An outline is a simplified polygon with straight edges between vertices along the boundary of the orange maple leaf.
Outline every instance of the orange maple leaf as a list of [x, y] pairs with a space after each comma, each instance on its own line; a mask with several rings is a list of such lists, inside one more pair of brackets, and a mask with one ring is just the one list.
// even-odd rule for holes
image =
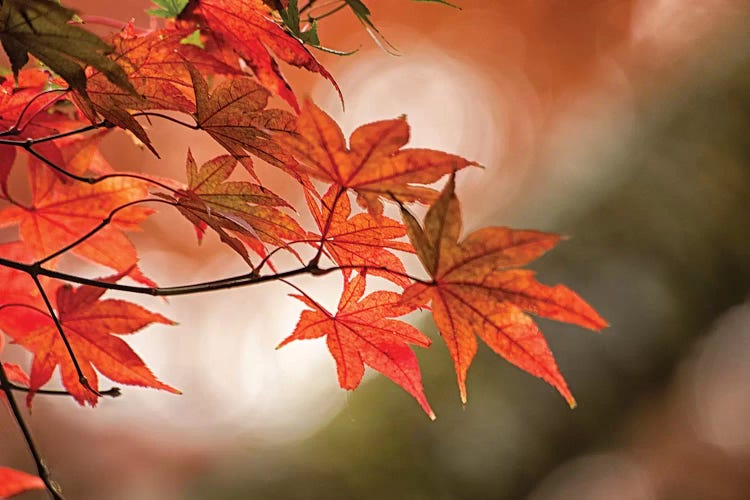
[[[22, 134], [23, 138], [37, 138], [59, 132], [50, 119], [46, 119], [41, 123], [40, 117], [45, 118], [47, 114], [39, 114], [62, 97], [60, 92], [44, 92], [50, 80], [50, 75], [46, 72], [36, 69], [24, 69], [19, 72], [18, 79], [18, 86], [14, 85], [13, 79], [0, 79], [0, 131], [9, 131], [15, 126], [17, 134]], [[3, 198], [8, 198], [8, 190], [7, 181], [16, 158], [18, 146], [0, 145], [0, 192]], [[39, 149], [53, 161], [61, 159], [56, 145], [50, 142], [38, 145]]]
[[364, 374], [365, 364], [384, 374], [411, 394], [431, 418], [436, 418], [424, 394], [421, 374], [416, 356], [408, 344], [428, 347], [431, 341], [414, 327], [402, 321], [392, 319], [412, 312], [417, 307], [401, 303], [401, 294], [385, 291], [376, 291], [363, 298], [366, 285], [364, 275], [358, 275], [346, 282], [336, 313], [332, 314], [306, 296], [293, 295], [312, 309], [303, 311], [293, 333], [279, 344], [279, 348], [295, 340], [319, 338], [325, 336], [328, 347], [336, 363], [339, 383], [342, 388], [352, 390], [359, 385]]
[[[117, 299], [99, 300], [106, 290], [90, 286], [72, 287], [64, 284], [57, 289], [55, 297], [57, 315], [82, 371], [92, 388], [98, 389], [97, 370], [113, 381], [125, 384], [156, 388], [175, 393], [179, 391], [159, 381], [135, 352], [117, 335], [133, 333], [153, 323], [174, 324], [171, 320], [135, 304]], [[11, 314], [0, 314], [0, 328], [19, 344], [34, 354], [30, 375], [29, 404], [35, 391], [49, 381], [56, 367], [60, 366], [63, 385], [80, 404], [88, 403], [94, 407], [98, 397], [81, 385], [73, 363], [52, 318], [46, 312], [18, 306]]]
[[[52, 169], [35, 159], [30, 159], [28, 169], [33, 200], [29, 206], [12, 206], [0, 211], [0, 227], [18, 224], [21, 238], [30, 248], [36, 259], [41, 259], [61, 249], [85, 235], [108, 217], [113, 210], [128, 203], [146, 198], [149, 184], [138, 179], [120, 177], [108, 178], [94, 184], [78, 182], [64, 182]], [[111, 268], [119, 272], [130, 270], [130, 277], [150, 286], [155, 286], [135, 265], [137, 261], [136, 249], [122, 231], [139, 230], [139, 223], [152, 213], [151, 209], [138, 206], [133, 206], [118, 212], [110, 224], [71, 250], [76, 255]]]
[[[0, 282], [2, 285], [0, 288], [0, 306], [10, 303], [36, 305], [42, 305], [37, 287], [31, 277], [25, 273], [5, 266], [0, 266]], [[0, 244], [0, 256], [6, 259], [21, 263], [31, 264], [35, 259], [32, 251], [23, 241], [15, 241], [6, 243]], [[47, 282], [46, 278], [40, 277], [41, 282]]]
[[[131, 21], [123, 30], [112, 37], [113, 53], [110, 57], [122, 68], [137, 93], [130, 92], [113, 83], [101, 72], [91, 71], [87, 83], [87, 98], [95, 111], [117, 126], [131, 131], [138, 139], [151, 148], [151, 143], [144, 129], [131, 115], [131, 111], [163, 109], [191, 113], [195, 112], [195, 100], [190, 74], [186, 62], [207, 73], [216, 74], [241, 74], [240, 70], [223, 63], [197, 47], [180, 43], [191, 32], [174, 26], [145, 33], [137, 33]], [[79, 95], [77, 101], [83, 111], [87, 112], [87, 104]], [[89, 116], [92, 121], [96, 118]]]
[[466, 374], [477, 350], [476, 334], [497, 353], [520, 368], [546, 381], [557, 389], [574, 408], [575, 402], [542, 334], [532, 319], [524, 311], [540, 316], [571, 323], [595, 330], [603, 329], [607, 324], [596, 311], [571, 290], [561, 285], [550, 287], [535, 281], [533, 272], [517, 269], [542, 255], [559, 241], [559, 236], [542, 232], [514, 230], [503, 227], [490, 227], [473, 232], [461, 240], [461, 220], [460, 205], [454, 193], [454, 176], [451, 176], [440, 197], [427, 213], [423, 229], [409, 212], [402, 209], [411, 240], [422, 263], [433, 279], [430, 284], [416, 283], [404, 292], [404, 301], [415, 306], [431, 301], [433, 316], [454, 362], [462, 401], [466, 402]]
[[322, 75], [332, 83], [341, 96], [340, 89], [331, 75], [313, 56], [301, 42], [287, 32], [271, 18], [271, 9], [260, 0], [248, 0], [241, 2], [234, 0], [192, 0], [181, 18], [195, 17], [202, 28], [207, 28], [210, 42], [206, 47], [209, 52], [222, 53], [228, 46], [247, 63], [262, 84], [287, 101], [295, 110], [299, 110], [296, 98], [291, 88], [284, 78], [276, 62], [270, 53], [287, 63]]
[[[268, 243], [278, 247], [285, 247], [288, 240], [297, 240], [304, 237], [305, 232], [293, 218], [275, 207], [291, 207], [288, 203], [268, 189], [250, 182], [240, 181], [227, 181], [237, 165], [237, 160], [230, 155], [219, 156], [198, 167], [189, 150], [186, 165], [188, 181], [188, 188], [180, 191], [170, 199], [176, 202], [178, 210], [197, 228], [198, 237], [200, 241], [207, 226], [212, 228], [224, 242], [250, 263], [247, 251], [243, 242], [261, 256], [266, 255], [263, 243]], [[234, 236], [229, 232], [238, 234], [240, 238]]]
[[24, 135], [28, 136], [27, 126], [40, 112], [51, 104], [60, 99], [62, 93], [56, 92], [45, 92], [50, 81], [50, 73], [34, 68], [30, 68], [19, 71], [16, 85], [12, 78], [0, 78], [0, 109], [2, 113], [0, 117], [0, 128], [3, 132], [16, 124], [18, 129], [24, 131]]
[[309, 233], [316, 238], [312, 243], [316, 246], [322, 243], [324, 252], [340, 266], [347, 266], [342, 270], [347, 281], [355, 265], [367, 268], [367, 274], [384, 277], [404, 288], [412, 283], [406, 276], [406, 271], [402, 262], [391, 250], [415, 253], [410, 243], [395, 240], [407, 235], [406, 227], [400, 222], [384, 216], [374, 217], [367, 213], [361, 213], [351, 216], [351, 206], [348, 194], [336, 185], [332, 185], [320, 201], [309, 190], [305, 191], [308, 206], [321, 234]]
[[193, 67], [189, 67], [195, 92], [197, 110], [195, 116], [198, 126], [204, 130], [240, 162], [257, 181], [249, 152], [273, 165], [289, 171], [289, 165], [293, 161], [272, 136], [272, 132], [288, 132], [294, 130], [296, 123], [296, 117], [289, 112], [278, 109], [266, 109], [270, 93], [262, 86], [249, 77], [236, 78], [223, 82], [210, 93], [208, 83]]
[[381, 198], [410, 202], [432, 203], [437, 197], [437, 192], [423, 185], [434, 183], [444, 175], [468, 166], [477, 164], [455, 155], [427, 149], [400, 149], [409, 141], [409, 128], [404, 118], [374, 122], [360, 127], [351, 134], [348, 148], [342, 132], [337, 123], [313, 103], [307, 101], [298, 120], [297, 132], [293, 134], [279, 134], [279, 141], [288, 147], [302, 164], [297, 168], [312, 176], [355, 191], [358, 195], [358, 203], [372, 214], [381, 215], [383, 210]]
[[33, 489], [44, 489], [45, 485], [41, 478], [27, 473], [6, 467], [0, 467], [0, 498], [8, 498]]

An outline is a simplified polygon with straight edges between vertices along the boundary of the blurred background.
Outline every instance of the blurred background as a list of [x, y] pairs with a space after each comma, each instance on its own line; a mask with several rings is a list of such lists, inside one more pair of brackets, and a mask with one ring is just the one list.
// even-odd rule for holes
[[[600, 334], [540, 319], [541, 326], [580, 406], [571, 411], [551, 387], [512, 367], [482, 345], [468, 377], [469, 404], [461, 406], [449, 355], [440, 341], [420, 352], [426, 392], [439, 419], [431, 423], [406, 393], [381, 376], [372, 376], [354, 393], [336, 387], [335, 368], [323, 342], [300, 342], [276, 351], [272, 348], [292, 330], [301, 309], [281, 288], [246, 289], [146, 303], [180, 323], [177, 328], [151, 328], [131, 338], [131, 344], [161, 379], [185, 391], [183, 397], [126, 387], [122, 398], [102, 401], [96, 410], [80, 408], [71, 400], [38, 397], [28, 420], [54, 475], [70, 499], [157, 500], [252, 499], [745, 499], [750, 497], [750, 275], [750, 4], [740, 0], [497, 0], [455, 0], [464, 10], [404, 0], [370, 0], [374, 23], [401, 55], [392, 56], [377, 47], [349, 12], [343, 11], [320, 25], [321, 43], [332, 48], [359, 51], [350, 57], [319, 56], [344, 90], [346, 113], [328, 83], [293, 69], [284, 69], [301, 97], [308, 94], [338, 119], [347, 134], [364, 122], [407, 114], [413, 133], [412, 145], [447, 150], [481, 162], [487, 169], [461, 173], [458, 186], [467, 230], [491, 224], [560, 232], [572, 237], [534, 265], [544, 283], [565, 283], [593, 304], [612, 326]], [[215, 240], [196, 247], [189, 225], [158, 214], [136, 238], [145, 272], [164, 285], [217, 278], [242, 268]], [[159, 122], [149, 131], [164, 160], [157, 161], [122, 135], [109, 138], [105, 151], [115, 166], [182, 177], [188, 144], [201, 163], [221, 151], [203, 138]], [[33, 467], [12, 419], [0, 411], [0, 463], [32, 472]], [[147, 2], [64, 2], [86, 13], [147, 23]], [[335, 279], [297, 282], [329, 305], [336, 305], [339, 282]], [[300, 197], [269, 172], [269, 184], [283, 195]], [[414, 322], [438, 339], [434, 326], [426, 316], [413, 316]], [[9, 346], [7, 352], [23, 363], [23, 354]], [[18, 498], [47, 498], [37, 491]]]

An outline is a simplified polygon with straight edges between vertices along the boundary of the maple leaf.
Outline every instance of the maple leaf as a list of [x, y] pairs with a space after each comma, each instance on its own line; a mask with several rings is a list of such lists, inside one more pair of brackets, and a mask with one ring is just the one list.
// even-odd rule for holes
[[[304, 237], [304, 231], [294, 219], [275, 207], [291, 207], [288, 203], [265, 187], [248, 182], [227, 180], [235, 169], [237, 161], [233, 156], [226, 155], [217, 157], [198, 167], [189, 150], [186, 165], [188, 181], [188, 189], [178, 191], [177, 196], [172, 197], [179, 211], [198, 228], [198, 238], [202, 238], [204, 227], [209, 226], [219, 234], [221, 240], [242, 256], [251, 265], [243, 241], [261, 256], [265, 256], [265, 250], [261, 242], [269, 243], [277, 247], [286, 246], [285, 240], [297, 240]], [[226, 231], [234, 232], [242, 236], [242, 241]]]
[[[30, 378], [20, 366], [16, 364], [3, 362], [2, 364], [8, 378], [11, 382], [28, 386], [30, 383]], [[0, 341], [0, 352], [2, 349], [2, 341]]]
[[223, 63], [197, 47], [181, 44], [182, 39], [190, 33], [175, 26], [145, 33], [138, 33], [130, 21], [123, 30], [112, 37], [113, 52], [110, 57], [122, 68], [136, 92], [130, 92], [114, 84], [102, 72], [91, 72], [87, 85], [87, 102], [75, 99], [90, 121], [96, 119], [88, 109], [89, 101], [94, 111], [112, 123], [133, 133], [139, 140], [156, 153], [146, 132], [130, 113], [134, 110], [171, 110], [189, 113], [195, 112], [195, 101], [190, 73], [186, 67], [186, 62], [205, 72], [215, 74], [240, 74], [239, 70]]
[[3, 197], [7, 199], [9, 195], [8, 188], [8, 179], [13, 166], [16, 156], [15, 146], [0, 145], [0, 191]]
[[416, 356], [408, 344], [428, 347], [431, 341], [414, 327], [402, 321], [392, 319], [412, 312], [417, 307], [401, 303], [401, 294], [385, 291], [376, 291], [363, 298], [366, 286], [364, 274], [359, 274], [346, 283], [336, 313], [332, 314], [306, 296], [293, 295], [312, 309], [303, 311], [293, 333], [279, 344], [279, 348], [295, 340], [319, 338], [325, 336], [328, 348], [336, 363], [339, 383], [342, 388], [352, 390], [359, 385], [364, 374], [365, 364], [385, 375], [403, 388], [416, 399], [426, 413], [434, 420], [435, 416], [424, 395], [420, 370]]
[[395, 240], [407, 235], [407, 229], [402, 223], [384, 216], [374, 217], [366, 213], [362, 213], [351, 216], [351, 205], [347, 194], [336, 185], [332, 185], [320, 201], [320, 207], [315, 196], [309, 190], [305, 191], [308, 206], [321, 234], [311, 234], [316, 238], [315, 245], [319, 245], [322, 239], [323, 250], [336, 264], [347, 267], [342, 270], [347, 281], [352, 271], [351, 266], [361, 266], [366, 268], [369, 274], [386, 278], [404, 288], [412, 283], [406, 276], [406, 271], [402, 262], [390, 249], [413, 253], [414, 249], [409, 243]]
[[417, 306], [431, 301], [434, 319], [454, 361], [462, 402], [466, 402], [466, 375], [477, 349], [476, 334], [494, 351], [516, 366], [546, 381], [558, 390], [573, 408], [575, 402], [542, 334], [534, 322], [524, 311], [540, 316], [571, 323], [595, 330], [603, 329], [607, 324], [596, 311], [571, 290], [561, 285], [550, 287], [536, 281], [533, 272], [516, 268], [533, 261], [558, 243], [559, 236], [542, 232], [515, 230], [503, 227], [489, 227], [473, 232], [461, 240], [461, 216], [459, 202], [454, 193], [454, 176], [451, 176], [440, 197], [427, 213], [423, 229], [412, 215], [402, 208], [410, 238], [422, 263], [433, 279], [431, 284], [416, 283], [404, 292], [404, 301]]
[[175, 18], [184, 10], [188, 3], [188, 0], [152, 0], [153, 3], [157, 5], [158, 8], [151, 9], [146, 12], [153, 16], [167, 18]]
[[[24, 138], [35, 138], [56, 133], [57, 129], [48, 121], [42, 124], [38, 120], [34, 121], [42, 111], [60, 98], [59, 93], [43, 92], [49, 82], [49, 73], [36, 69], [23, 69], [17, 76], [17, 87], [10, 80], [4, 79], [0, 85], [0, 128], [8, 132], [23, 133]], [[0, 145], [0, 191], [4, 197], [8, 199], [8, 189], [7, 182], [16, 157], [16, 146], [6, 145]], [[52, 143], [46, 143], [41, 146], [46, 154], [55, 159], [59, 158], [56, 145]]]
[[232, 0], [191, 0], [182, 17], [196, 17], [202, 27], [208, 28], [214, 40], [214, 50], [220, 51], [221, 47], [228, 46], [247, 63], [262, 84], [287, 101], [295, 110], [299, 109], [296, 98], [291, 88], [284, 78], [276, 62], [270, 53], [287, 63], [322, 75], [332, 83], [341, 96], [340, 89], [331, 75], [313, 56], [300, 41], [288, 33], [271, 18], [271, 9], [260, 0], [250, 0], [239, 2]]
[[86, 79], [84, 68], [88, 65], [95, 67], [117, 86], [130, 92], [135, 92], [122, 68], [104, 54], [111, 52], [112, 48], [94, 34], [70, 23], [76, 13], [51, 0], [4, 0], [0, 8], [0, 40], [11, 62], [14, 75], [28, 62], [28, 53], [32, 54], [58, 74], [73, 88], [85, 96], [86, 90]]
[[404, 202], [432, 203], [437, 197], [437, 192], [423, 185], [434, 183], [444, 175], [471, 165], [477, 164], [455, 155], [427, 149], [400, 149], [409, 141], [409, 128], [404, 118], [374, 122], [360, 127], [351, 134], [348, 148], [342, 132], [336, 122], [309, 100], [299, 115], [296, 134], [279, 134], [279, 141], [290, 149], [301, 164], [298, 168], [312, 176], [355, 191], [358, 195], [358, 203], [372, 214], [381, 215], [383, 210], [381, 198], [394, 199]]
[[[30, 206], [12, 206], [0, 211], [0, 227], [18, 224], [21, 238], [31, 249], [37, 260], [52, 254], [88, 233], [109, 216], [112, 210], [128, 203], [146, 198], [148, 191], [147, 182], [137, 179], [122, 177], [108, 178], [94, 184], [75, 182], [63, 182], [51, 169], [34, 159], [30, 159], [28, 170], [31, 185], [32, 201]], [[140, 222], [153, 212], [149, 209], [137, 205], [118, 212], [113, 218], [111, 223], [72, 249], [76, 255], [119, 271], [131, 270], [130, 277], [150, 286], [155, 286], [135, 265], [137, 261], [136, 249], [122, 231], [138, 230]]]
[[46, 133], [53, 133], [55, 129], [45, 129], [44, 132], [38, 131], [29, 131], [27, 127], [32, 119], [36, 117], [41, 111], [60, 98], [60, 92], [44, 92], [50, 82], [50, 76], [48, 72], [36, 68], [22, 69], [17, 75], [15, 85], [12, 80], [2, 79], [0, 86], [0, 127], [7, 130], [15, 126], [18, 131], [23, 131], [25, 136], [29, 137], [40, 136]]
[[291, 113], [277, 109], [266, 109], [270, 93], [262, 86], [248, 77], [231, 79], [222, 83], [210, 94], [208, 83], [193, 67], [189, 66], [195, 93], [197, 110], [195, 116], [198, 126], [204, 130], [230, 153], [237, 158], [253, 177], [257, 179], [249, 153], [253, 154], [273, 165], [289, 171], [288, 166], [292, 161], [290, 157], [270, 134], [273, 132], [288, 132], [294, 130], [297, 120]]
[[[68, 285], [58, 287], [55, 297], [57, 316], [75, 354], [82, 371], [92, 388], [98, 389], [97, 371], [114, 381], [125, 384], [156, 388], [175, 393], [179, 391], [159, 381], [140, 358], [118, 335], [133, 333], [153, 323], [175, 324], [160, 314], [151, 312], [138, 305], [118, 299], [99, 300], [106, 290], [102, 288], [83, 286], [75, 288]], [[35, 391], [49, 381], [56, 367], [60, 367], [63, 384], [68, 392], [81, 404], [87, 403], [94, 407], [97, 401], [97, 396], [82, 386], [69, 354], [51, 317], [39, 310], [16, 308], [13, 313], [0, 315], [0, 328], [19, 344], [34, 354], [30, 375], [29, 404]], [[117, 278], [106, 278], [102, 281], [112, 281]]]
[[33, 489], [44, 489], [45, 485], [41, 478], [27, 473], [6, 467], [0, 466], [0, 498], [8, 498]]
[[[8, 267], [0, 266], [0, 283], [3, 285], [0, 288], [0, 306], [10, 303], [39, 304], [38, 290], [30, 276], [23, 272]], [[32, 263], [35, 259], [32, 251], [22, 240], [0, 244], [0, 256], [6, 259], [21, 263]], [[0, 352], [2, 345], [2, 339], [0, 335]]]

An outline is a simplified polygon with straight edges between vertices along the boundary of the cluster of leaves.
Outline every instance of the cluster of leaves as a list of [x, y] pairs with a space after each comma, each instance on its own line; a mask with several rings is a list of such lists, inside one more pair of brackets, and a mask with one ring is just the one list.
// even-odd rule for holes
[[[430, 309], [454, 363], [462, 401], [466, 402], [466, 375], [477, 349], [476, 335], [506, 360], [552, 384], [573, 407], [574, 400], [543, 337], [529, 313], [598, 330], [606, 326], [601, 317], [569, 288], [539, 284], [532, 272], [520, 268], [552, 248], [559, 240], [558, 235], [490, 226], [462, 237], [460, 205], [455, 193], [455, 174], [476, 163], [446, 152], [406, 148], [410, 130], [404, 117], [366, 124], [355, 130], [347, 141], [335, 120], [309, 100], [301, 105], [280, 70], [280, 61], [314, 72], [337, 84], [305, 45], [319, 45], [315, 18], [302, 28], [299, 17], [315, 3], [220, 0], [159, 0], [152, 14], [166, 19], [159, 29], [143, 30], [130, 24], [103, 40], [74, 23], [74, 13], [51, 0], [0, 1], [0, 38], [14, 71], [0, 86], [0, 227], [17, 228], [18, 240], [0, 244], [0, 331], [33, 355], [29, 373], [10, 363], [0, 364], [3, 392], [21, 425], [12, 391], [26, 391], [29, 406], [37, 393], [66, 393], [82, 404], [96, 405], [99, 396], [120, 394], [116, 388], [101, 392], [97, 374], [119, 383], [179, 392], [158, 379], [122, 338], [154, 323], [171, 324], [169, 319], [123, 299], [102, 298], [109, 289], [164, 297], [277, 281], [287, 283], [306, 306], [293, 332], [278, 347], [297, 340], [325, 337], [342, 387], [351, 390], [360, 384], [366, 365], [384, 374], [411, 394], [432, 419], [413, 345], [429, 347], [430, 339], [399, 318], [418, 309]], [[176, 210], [194, 228], [199, 240], [211, 232], [243, 259], [249, 270], [242, 275], [177, 287], [158, 287], [139, 266], [138, 252], [127, 235], [157, 210]], [[142, 123], [144, 119], [166, 119], [207, 134], [226, 150], [226, 154], [199, 163], [187, 149], [185, 180], [132, 173], [112, 166], [98, 148], [103, 138], [118, 130], [128, 131], [155, 154], [159, 154]], [[342, 275], [342, 294], [336, 311], [330, 311], [290, 280], [296, 276], [335, 273]], [[306, 206], [296, 207], [264, 185], [255, 168], [259, 159], [281, 170], [303, 192]], [[42, 485], [58, 496], [39, 460], [40, 479], [0, 468], [0, 497]], [[76, 257], [111, 270], [111, 276], [96, 279], [62, 271], [62, 256]], [[335, 9], [348, 7], [372, 30], [369, 9], [359, 0], [344, 0]], [[273, 256], [281, 251], [293, 254], [300, 266], [278, 270]], [[406, 270], [401, 258], [415, 252], [425, 269], [416, 275]], [[8, 181], [14, 168], [29, 181], [29, 198]], [[58, 368], [65, 391], [43, 389]], [[416, 203], [430, 206], [421, 223], [407, 207]], [[282, 98], [292, 111], [268, 107], [273, 94]], [[402, 221], [384, 215], [385, 203], [400, 209]], [[365, 290], [385, 279], [398, 291]], [[307, 212], [315, 227], [305, 228], [297, 212]], [[45, 65], [28, 66], [29, 54]]]

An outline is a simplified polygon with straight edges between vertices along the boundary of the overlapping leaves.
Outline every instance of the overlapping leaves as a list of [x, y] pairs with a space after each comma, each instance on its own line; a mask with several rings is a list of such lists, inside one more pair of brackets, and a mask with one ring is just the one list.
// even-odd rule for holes
[[[112, 177], [93, 184], [67, 181], [42, 162], [31, 158], [28, 168], [32, 197], [30, 206], [16, 205], [0, 210], [0, 227], [17, 225], [22, 239], [31, 249], [36, 259], [40, 259], [52, 254], [75, 242], [95, 228], [115, 210], [125, 205], [144, 199], [148, 193], [148, 184], [142, 180], [125, 177]], [[112, 223], [102, 228], [90, 237], [71, 249], [74, 254], [120, 272], [129, 271], [132, 278], [152, 286], [152, 282], [138, 270], [136, 250], [123, 231], [139, 230], [139, 225], [153, 210], [140, 206], [133, 206], [119, 212], [112, 219]], [[62, 156], [57, 159], [62, 164]], [[68, 162], [71, 167], [75, 164]]]
[[367, 270], [369, 274], [386, 278], [403, 287], [409, 286], [411, 282], [408, 278], [403, 263], [392, 250], [413, 253], [413, 248], [409, 243], [397, 240], [407, 235], [406, 227], [398, 221], [384, 216], [374, 217], [367, 213], [359, 213], [352, 216], [348, 194], [333, 184], [319, 202], [310, 191], [306, 191], [307, 204], [318, 228], [318, 233], [312, 233], [314, 245], [322, 245], [324, 252], [335, 262], [342, 267], [345, 279], [349, 278], [353, 268], [361, 267]]
[[[54, 296], [56, 304], [56, 314], [84, 375], [93, 389], [98, 389], [97, 371], [116, 382], [160, 389], [175, 393], [177, 390], [161, 382], [154, 376], [141, 359], [118, 335], [133, 333], [153, 323], [173, 324], [170, 320], [157, 313], [150, 312], [138, 305], [118, 299], [100, 300], [106, 289], [87, 286], [75, 288], [66, 285], [58, 287]], [[34, 354], [30, 375], [29, 402], [33, 393], [50, 380], [56, 368], [60, 368], [63, 385], [79, 403], [96, 404], [98, 396], [79, 383], [79, 377], [69, 353], [52, 317], [40, 308], [16, 307], [12, 314], [0, 314], [0, 328], [16, 342]]]
[[213, 229], [226, 244], [239, 254], [252, 266], [245, 244], [262, 256], [266, 255], [263, 244], [267, 243], [277, 247], [285, 247], [286, 241], [304, 238], [304, 231], [294, 219], [276, 207], [291, 207], [286, 201], [260, 185], [244, 181], [227, 181], [237, 165], [237, 159], [228, 155], [217, 157], [198, 167], [189, 151], [186, 166], [188, 181], [187, 189], [181, 190], [168, 198], [173, 200], [181, 213], [196, 227], [200, 241], [207, 226]]
[[[322, 75], [338, 88], [331, 74], [320, 64], [300, 41], [289, 34], [271, 18], [271, 10], [262, 0], [251, 0], [240, 2], [232, 0], [191, 0], [183, 17], [196, 19], [202, 29], [206, 29], [213, 43], [207, 47], [209, 51], [221, 52], [224, 47], [228, 47], [246, 62], [261, 83], [288, 102], [293, 108], [298, 109], [297, 100], [290, 86], [283, 76], [277, 62], [271, 53], [284, 62]], [[228, 55], [226, 60], [232, 60]]]
[[[155, 286], [138, 268], [138, 255], [124, 232], [136, 230], [151, 211], [141, 204], [151, 193], [170, 204], [194, 225], [200, 240], [209, 228], [253, 268], [242, 281], [342, 271], [345, 285], [336, 312], [329, 312], [304, 293], [295, 296], [307, 305], [293, 333], [282, 342], [325, 337], [342, 387], [351, 390], [360, 384], [366, 365], [386, 375], [409, 392], [432, 418], [412, 344], [427, 347], [430, 340], [398, 317], [429, 305], [455, 365], [462, 400], [466, 400], [466, 375], [477, 349], [477, 337], [510, 362], [550, 383], [573, 405], [574, 401], [544, 338], [529, 313], [599, 330], [607, 325], [591, 307], [565, 286], [543, 286], [524, 266], [552, 248], [560, 239], [556, 235], [497, 227], [480, 229], [462, 238], [460, 207], [454, 193], [453, 174], [476, 163], [438, 150], [405, 148], [411, 132], [404, 117], [365, 124], [354, 131], [347, 142], [337, 122], [311, 102], [305, 103], [299, 116], [267, 105], [274, 92], [297, 110], [297, 101], [278, 66], [277, 59], [333, 79], [300, 42], [318, 43], [314, 25], [303, 31], [297, 3], [221, 0], [160, 1], [158, 15], [175, 19], [156, 31], [140, 30], [130, 24], [104, 42], [68, 22], [73, 13], [46, 0], [4, 0], [0, 9], [0, 36], [18, 76], [18, 88], [4, 81], [0, 95], [0, 123], [7, 138], [21, 132], [31, 141], [0, 145], [0, 191], [8, 206], [0, 210], [0, 227], [17, 226], [21, 241], [0, 245], [1, 258], [54, 268], [60, 255], [71, 253], [118, 271], [116, 278], [98, 280], [99, 287], [71, 287], [29, 272], [0, 267], [0, 328], [34, 355], [28, 383], [32, 393], [43, 386], [59, 366], [65, 388], [81, 403], [95, 404], [97, 396], [80, 383], [76, 362], [93, 387], [97, 388], [97, 372], [122, 383], [175, 390], [159, 381], [118, 335], [132, 333], [152, 323], [170, 324], [165, 317], [120, 299], [101, 299], [104, 289], [124, 276]], [[154, 149], [138, 117], [180, 120], [151, 110], [164, 110], [191, 116], [196, 122], [182, 124], [206, 133], [230, 153], [198, 165], [189, 150], [186, 158], [187, 185], [144, 175], [116, 175], [98, 148], [106, 132], [88, 129], [113, 125], [127, 130]], [[315, 229], [307, 232], [289, 213], [293, 205], [261, 184], [254, 160], [258, 158], [284, 170], [301, 184]], [[44, 61], [56, 55], [48, 42], [55, 34], [78, 41], [59, 50], [71, 57], [56, 66], [49, 63], [77, 92], [72, 106], [46, 111], [63, 95], [43, 92], [56, 78], [38, 70], [18, 71], [30, 53]], [[271, 253], [300, 242], [313, 246], [296, 253], [303, 266], [279, 275], [263, 275], [250, 250], [265, 263]], [[7, 181], [20, 155], [27, 155], [31, 200], [19, 202]], [[415, 252], [431, 278], [428, 282], [412, 278], [397, 252]], [[404, 289], [404, 293], [376, 291], [365, 296], [365, 276], [384, 278]], [[431, 205], [422, 226], [404, 206], [414, 202]], [[383, 214], [386, 200], [400, 204], [406, 225]], [[345, 2], [368, 27], [373, 27], [363, 1]], [[441, 195], [432, 185], [447, 175], [452, 176]], [[106, 123], [85, 127], [82, 116], [94, 122], [106, 117]], [[291, 34], [275, 16], [275, 8], [286, 8], [280, 14]], [[256, 76], [243, 75], [242, 59]], [[356, 195], [358, 206], [353, 207], [349, 196]], [[189, 35], [198, 46], [184, 43]], [[238, 161], [246, 169], [235, 173]], [[232, 278], [211, 283], [235, 283]], [[38, 29], [39, 40], [28, 37]]]
[[279, 141], [289, 149], [300, 162], [299, 168], [311, 176], [357, 192], [359, 205], [365, 207], [372, 215], [381, 215], [383, 211], [382, 199], [410, 202], [432, 203], [437, 197], [437, 192], [425, 185], [433, 183], [445, 175], [476, 163], [467, 160], [455, 155], [428, 149], [402, 149], [409, 140], [409, 128], [404, 117], [371, 123], [360, 127], [351, 134], [348, 147], [341, 129], [333, 119], [309, 100], [305, 105], [299, 118], [296, 134], [279, 134]]
[[393, 319], [413, 311], [416, 307], [402, 303], [400, 294], [380, 290], [364, 296], [366, 285], [364, 275], [359, 274], [346, 283], [336, 313], [331, 313], [307, 296], [294, 295], [311, 309], [303, 311], [293, 333], [281, 342], [280, 347], [297, 340], [326, 337], [327, 346], [336, 363], [339, 385], [345, 389], [353, 389], [360, 385], [366, 365], [384, 374], [411, 394], [431, 418], [436, 418], [424, 395], [421, 375], [416, 356], [408, 344], [428, 347], [431, 341], [409, 323]]
[[129, 92], [135, 92], [126, 74], [121, 67], [105, 55], [112, 52], [112, 48], [97, 36], [70, 22], [75, 13], [52, 0], [4, 0], [0, 8], [0, 40], [11, 62], [15, 76], [28, 61], [29, 52], [43, 62], [59, 75], [73, 88], [85, 95], [86, 91], [87, 81], [84, 69], [88, 65], [98, 69], [115, 85]]

